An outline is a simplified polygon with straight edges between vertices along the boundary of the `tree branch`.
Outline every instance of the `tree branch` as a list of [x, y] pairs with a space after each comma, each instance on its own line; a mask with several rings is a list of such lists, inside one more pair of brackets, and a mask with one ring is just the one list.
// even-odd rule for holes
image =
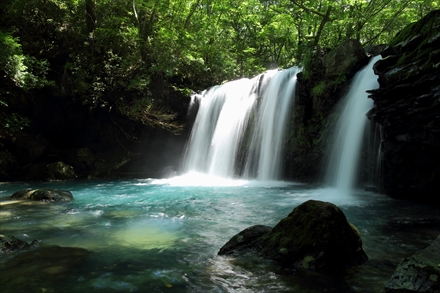
[[[310, 13], [312, 13], [324, 18], [326, 18], [328, 13], [324, 14], [320, 12], [309, 8], [299, 3], [295, 0], [291, 0], [292, 3], [306, 11]], [[328, 21], [332, 21], [335, 19], [330, 19], [330, 17]]]

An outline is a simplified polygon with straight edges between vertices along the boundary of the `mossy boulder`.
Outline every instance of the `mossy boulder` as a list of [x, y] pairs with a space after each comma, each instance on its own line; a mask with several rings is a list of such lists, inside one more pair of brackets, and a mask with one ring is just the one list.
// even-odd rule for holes
[[47, 172], [50, 180], [71, 180], [76, 178], [76, 175], [73, 167], [63, 162], [53, 162], [55, 163], [48, 164], [47, 167]]
[[21, 190], [16, 192], [12, 194], [11, 199], [20, 199], [40, 201], [51, 202], [62, 202], [71, 201], [73, 198], [72, 192], [68, 191], [61, 190], [55, 189], [48, 189], [44, 188], [42, 189], [35, 189]]
[[341, 209], [331, 203], [313, 200], [309, 200], [295, 208], [289, 215], [281, 220], [274, 228], [269, 230], [266, 226], [254, 226], [241, 232], [234, 237], [220, 249], [219, 255], [225, 254], [239, 256], [251, 253], [279, 262], [285, 266], [317, 270], [331, 270], [365, 262], [368, 258], [363, 250], [361, 237], [355, 226], [349, 223]]

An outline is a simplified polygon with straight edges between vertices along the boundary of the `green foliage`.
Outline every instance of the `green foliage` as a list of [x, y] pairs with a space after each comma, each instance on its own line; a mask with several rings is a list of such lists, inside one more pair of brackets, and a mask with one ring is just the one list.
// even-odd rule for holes
[[317, 85], [312, 88], [312, 95], [316, 97], [322, 96], [326, 91], [327, 87], [327, 86], [325, 81], [321, 81], [321, 82], [317, 84]]
[[[214, 1], [196, 0], [84, 0], [5, 0], [2, 5], [0, 31], [0, 69], [14, 86], [25, 91], [52, 85], [54, 80], [59, 92], [77, 99], [92, 109], [100, 107], [108, 108], [126, 105], [143, 105], [145, 98], [155, 106], [146, 108], [153, 114], [164, 105], [160, 100], [165, 98], [165, 87], [187, 94], [192, 90], [200, 90], [227, 80], [245, 76], [250, 77], [270, 67], [288, 67], [302, 62], [304, 68], [303, 76], [308, 79], [312, 76], [318, 59], [313, 55], [317, 48], [331, 48], [347, 39], [358, 39], [363, 44], [387, 43], [406, 24], [419, 19], [428, 12], [438, 7], [438, 1], [418, 0], [391, 1], [347, 0], [342, 1], [316, 0], [281, 0], [277, 1], [259, 0], [218, 0]], [[326, 90], [322, 83], [314, 86], [314, 95]], [[120, 112], [139, 117], [138, 112], [120, 108]], [[158, 118], [157, 125], [162, 125], [159, 120], [167, 116], [151, 115]]]
[[52, 84], [52, 82], [48, 81], [46, 77], [49, 67], [47, 60], [39, 60], [33, 56], [23, 55], [21, 45], [16, 37], [15, 38], [10, 34], [0, 31], [0, 50], [2, 53], [0, 56], [0, 70], [4, 72], [7, 78], [13, 81], [16, 86], [28, 90], [34, 88], [40, 88], [44, 86]]

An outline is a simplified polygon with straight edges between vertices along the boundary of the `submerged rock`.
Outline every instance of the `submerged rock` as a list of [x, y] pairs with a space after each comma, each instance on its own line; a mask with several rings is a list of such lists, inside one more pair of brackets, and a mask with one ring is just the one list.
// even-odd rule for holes
[[404, 258], [399, 264], [392, 276], [386, 285], [386, 293], [403, 293], [422, 292], [431, 293], [440, 292], [440, 234], [435, 241], [431, 245], [424, 249], [415, 253], [414, 255], [408, 258]]
[[21, 190], [16, 192], [12, 194], [11, 199], [23, 199], [39, 201], [54, 202], [60, 202], [71, 201], [73, 198], [72, 192], [68, 191], [61, 190], [55, 189], [47, 189], [43, 189], [25, 190]]
[[232, 255], [239, 256], [251, 253], [274, 260], [288, 266], [318, 270], [328, 270], [365, 262], [368, 258], [363, 250], [361, 237], [357, 229], [348, 222], [344, 214], [338, 207], [331, 203], [313, 200], [309, 200], [295, 208], [288, 216], [284, 218], [272, 229], [265, 226], [253, 226], [236, 235], [220, 249], [219, 255]]
[[90, 253], [87, 249], [77, 248], [53, 246], [39, 248], [19, 255], [3, 264], [2, 265], [0, 277], [1, 283], [1, 292], [51, 292], [51, 286], [69, 276], [70, 271], [83, 263]]

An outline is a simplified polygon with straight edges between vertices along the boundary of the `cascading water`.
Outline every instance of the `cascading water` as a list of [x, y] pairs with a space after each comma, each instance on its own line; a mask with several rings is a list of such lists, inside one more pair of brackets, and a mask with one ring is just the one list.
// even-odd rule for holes
[[373, 72], [372, 67], [381, 57], [377, 56], [372, 58], [367, 66], [357, 73], [352, 82], [348, 93], [341, 102], [340, 110], [340, 117], [337, 123], [333, 140], [334, 142], [331, 151], [331, 155], [327, 170], [327, 180], [330, 185], [344, 192], [348, 192], [354, 187], [363, 138], [364, 130], [367, 120], [366, 114], [373, 106], [373, 101], [368, 98], [367, 90], [372, 90], [378, 88], [377, 76]]
[[246, 177], [255, 177], [259, 180], [266, 181], [280, 178], [282, 150], [288, 115], [290, 114], [291, 107], [294, 96], [296, 83], [296, 75], [299, 69], [295, 67], [278, 74], [274, 76], [263, 95], [257, 117], [256, 126], [251, 140], [250, 151], [251, 155], [259, 162], [256, 169], [252, 160], [248, 160], [245, 173]]
[[[271, 70], [252, 79], [242, 79], [226, 83], [212, 88], [192, 97], [198, 101], [199, 107], [192, 131], [185, 158], [183, 169], [185, 173], [194, 172], [220, 177], [232, 177], [238, 175], [238, 169], [244, 169], [244, 176], [264, 180], [271, 180], [278, 179], [285, 126], [290, 111], [295, 89], [297, 66], [286, 70]], [[244, 162], [240, 168], [239, 162], [242, 157], [241, 148], [245, 149]]]

